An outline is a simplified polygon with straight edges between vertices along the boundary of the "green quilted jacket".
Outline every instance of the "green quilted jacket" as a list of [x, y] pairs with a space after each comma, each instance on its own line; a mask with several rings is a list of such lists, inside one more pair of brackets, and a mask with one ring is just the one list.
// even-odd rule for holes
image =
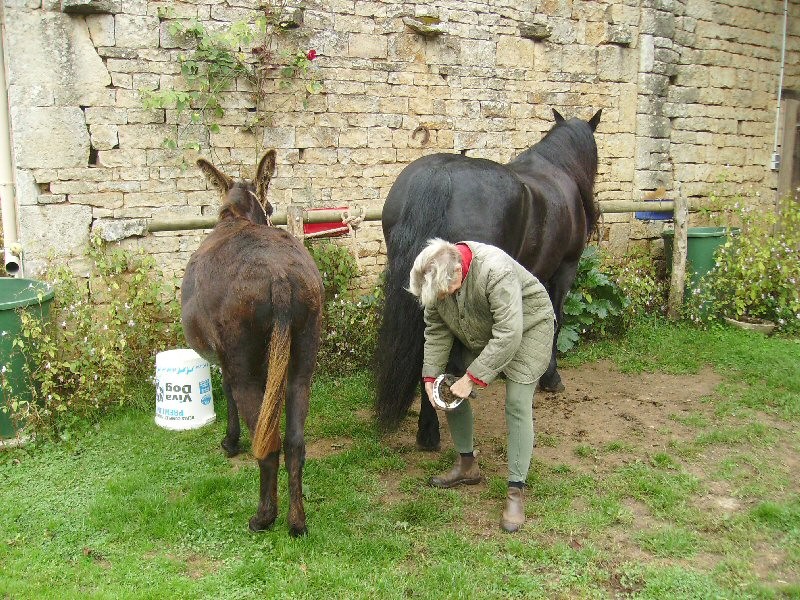
[[467, 275], [458, 291], [424, 310], [424, 317], [426, 325], [422, 377], [435, 377], [444, 372], [455, 335], [476, 357], [467, 370], [476, 378], [488, 384], [502, 372], [510, 380], [524, 384], [535, 383], [546, 370], [550, 360], [554, 331], [554, 312], [548, 295], [543, 285], [530, 273], [502, 250], [490, 245], [470, 241], [466, 243], [474, 254]]

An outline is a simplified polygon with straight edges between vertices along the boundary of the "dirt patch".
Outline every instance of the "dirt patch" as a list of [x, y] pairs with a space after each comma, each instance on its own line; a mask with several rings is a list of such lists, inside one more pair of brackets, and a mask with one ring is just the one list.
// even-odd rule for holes
[[306, 459], [317, 459], [341, 452], [352, 446], [352, 440], [348, 438], [320, 438], [308, 443], [306, 447]]
[[[555, 394], [537, 391], [534, 400], [536, 443], [533, 458], [550, 466], [566, 465], [578, 471], [609, 471], [627, 462], [641, 459], [641, 453], [623, 451], [643, 448], [652, 451], [666, 447], [672, 441], [693, 439], [697, 434], [697, 428], [680, 423], [690, 415], [708, 413], [711, 409], [702, 399], [711, 395], [723, 379], [709, 368], [691, 376], [642, 373], [634, 375], [621, 374], [611, 363], [601, 361], [574, 369], [562, 369], [562, 376], [567, 385], [566, 392]], [[473, 405], [475, 416], [475, 445], [479, 454], [484, 475], [506, 477], [505, 453], [506, 433], [504, 410], [505, 382], [495, 382], [480, 393]], [[386, 439], [387, 443], [395, 449], [406, 448], [415, 444], [416, 419], [409, 417], [403, 423], [401, 429]], [[442, 449], [453, 448], [445, 423], [442, 429]], [[418, 398], [414, 408], [420, 408]]]
[[[715, 391], [723, 379], [709, 367], [694, 375], [672, 375], [660, 373], [624, 374], [609, 362], [602, 361], [561, 371], [567, 390], [559, 395], [537, 391], [534, 401], [536, 441], [534, 460], [548, 468], [568, 467], [571, 472], [588, 473], [600, 481], [623, 465], [637, 461], [674, 460], [682, 464], [674, 466], [701, 479], [703, 492], [693, 497], [693, 507], [722, 521], [748, 510], [755, 501], [739, 497], [729, 481], [710, 477], [732, 449], [724, 444], [705, 446], [699, 454], [683, 460], [676, 449], [693, 444], [701, 432], [725, 426], [725, 421], [715, 414]], [[506, 431], [504, 411], [505, 383], [497, 381], [481, 392], [474, 404], [476, 446], [484, 478], [506, 478]], [[453, 448], [444, 418], [442, 422], [442, 452], [421, 452], [415, 444], [419, 398], [399, 430], [385, 439], [386, 444], [403, 454], [407, 464], [403, 474], [392, 473], [382, 477], [386, 489], [381, 501], [389, 505], [412, 498], [414, 492], [401, 485], [399, 480], [419, 479], [422, 486], [434, 463], [442, 462], [442, 453]], [[604, 540], [592, 540], [623, 560], [644, 562], [655, 559], [635, 541], [638, 532], [659, 530], [669, 524], [653, 516], [646, 504], [627, 497], [622, 504], [633, 523], [604, 529]], [[485, 484], [458, 488], [463, 507], [463, 522], [454, 525], [481, 539], [501, 535], [497, 525], [503, 500]], [[760, 412], [757, 419], [779, 436], [777, 443], [765, 452], [781, 452], [784, 466], [798, 466], [798, 449], [792, 439], [792, 424]], [[765, 581], [786, 570], [781, 553], [754, 554], [752, 569]], [[691, 559], [674, 562], [710, 570], [724, 557], [701, 551]], [[578, 547], [586, 541], [579, 537], [539, 532]], [[535, 519], [535, 497], [527, 501], [529, 517]], [[748, 444], [740, 448], [743, 453], [758, 447]], [[734, 415], [729, 425], [741, 425]], [[570, 510], [581, 511], [574, 501]]]

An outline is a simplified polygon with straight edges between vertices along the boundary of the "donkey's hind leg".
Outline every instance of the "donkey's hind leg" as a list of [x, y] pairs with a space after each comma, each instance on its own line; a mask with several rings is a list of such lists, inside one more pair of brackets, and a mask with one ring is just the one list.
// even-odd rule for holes
[[306, 518], [302, 494], [302, 473], [304, 468], [306, 448], [304, 436], [304, 426], [308, 410], [309, 402], [310, 386], [308, 381], [295, 381], [290, 378], [287, 390], [286, 417], [286, 430], [284, 442], [285, 463], [288, 474], [289, 496], [289, 505], [288, 522], [291, 536], [298, 536], [307, 534]]
[[256, 532], [271, 528], [276, 519], [278, 510], [277, 491], [277, 482], [280, 450], [268, 454], [264, 459], [258, 461], [260, 472], [260, 499], [257, 513], [249, 520], [249, 527], [251, 531]]
[[302, 480], [306, 451], [304, 429], [310, 402], [311, 381], [318, 348], [318, 339], [313, 336], [304, 339], [300, 336], [293, 339], [293, 348], [287, 381], [286, 410], [286, 429], [284, 443], [285, 462], [288, 476], [290, 504], [288, 516], [288, 522], [291, 535], [296, 537], [307, 533], [306, 517], [303, 500]]
[[[267, 449], [267, 453], [264, 458], [258, 460], [260, 475], [259, 500], [257, 512], [249, 521], [249, 527], [251, 531], [261, 531], [270, 528], [276, 519], [278, 510], [277, 483], [280, 448], [279, 434], [277, 434], [275, 443]], [[247, 377], [242, 370], [237, 370], [238, 377], [232, 379], [232, 392], [242, 417], [248, 428], [252, 440], [257, 424], [260, 409], [264, 394], [264, 374], [260, 373], [255, 377]]]
[[221, 446], [229, 458], [233, 457], [239, 454], [241, 450], [239, 445], [240, 437], [240, 426], [239, 413], [234, 399], [232, 390], [227, 378], [223, 373], [223, 391], [227, 401], [227, 421], [226, 434], [222, 441]]

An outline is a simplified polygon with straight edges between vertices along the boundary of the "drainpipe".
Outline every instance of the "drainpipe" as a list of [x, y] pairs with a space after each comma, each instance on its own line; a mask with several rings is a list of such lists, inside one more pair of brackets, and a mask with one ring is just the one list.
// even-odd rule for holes
[[779, 77], [777, 96], [776, 117], [774, 137], [773, 153], [771, 163], [771, 169], [775, 171], [779, 170], [781, 162], [781, 157], [778, 151], [778, 143], [780, 123], [780, 118], [781, 100], [785, 67], [785, 59], [788, 19], [788, 0], [784, 0], [783, 31], [782, 36], [781, 55]]
[[5, 28], [4, 23], [4, 11], [0, 4], [0, 209], [2, 213], [2, 223], [4, 243], [4, 263], [6, 272], [16, 277], [23, 277], [22, 260], [22, 250], [18, 240], [18, 230], [11, 146], [11, 135], [4, 55]]

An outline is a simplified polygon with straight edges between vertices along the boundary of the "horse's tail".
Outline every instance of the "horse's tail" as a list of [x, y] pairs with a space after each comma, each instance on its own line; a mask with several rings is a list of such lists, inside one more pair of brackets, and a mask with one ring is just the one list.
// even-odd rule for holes
[[286, 382], [291, 346], [290, 326], [291, 322], [289, 312], [291, 300], [291, 291], [287, 282], [274, 282], [272, 289], [272, 299], [274, 319], [266, 358], [267, 362], [267, 377], [265, 390], [252, 442], [252, 450], [255, 457], [260, 460], [280, 448], [280, 420], [286, 388]]
[[376, 358], [377, 368], [376, 414], [379, 426], [384, 430], [394, 430], [405, 416], [414, 397], [416, 388], [421, 377], [424, 343], [424, 323], [422, 309], [414, 296], [406, 290], [413, 261], [431, 237], [447, 237], [445, 213], [453, 192], [449, 174], [445, 169], [432, 168], [414, 177], [409, 187], [408, 195], [399, 219], [390, 232], [387, 239], [388, 261], [384, 283], [384, 310], [378, 337]]

